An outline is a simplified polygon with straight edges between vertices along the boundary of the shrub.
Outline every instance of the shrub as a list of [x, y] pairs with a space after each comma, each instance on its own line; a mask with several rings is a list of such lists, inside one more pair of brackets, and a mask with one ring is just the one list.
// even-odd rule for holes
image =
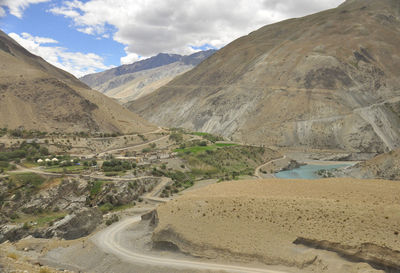
[[113, 209], [115, 207], [110, 203], [106, 203], [102, 205], [98, 208], [102, 211], [103, 214], [107, 213]]
[[9, 215], [10, 219], [15, 220], [19, 218], [19, 215], [18, 214], [14, 212], [14, 214], [13, 212], [10, 216]]
[[114, 214], [107, 220], [106, 220], [105, 224], [108, 226], [114, 223], [119, 221], [119, 217], [115, 214]]
[[8, 253], [7, 256], [8, 257], [12, 259], [17, 260], [18, 259], [18, 255], [14, 253]]
[[151, 149], [149, 148], [146, 148], [142, 149], [143, 154], [144, 153], [147, 153], [151, 151]]

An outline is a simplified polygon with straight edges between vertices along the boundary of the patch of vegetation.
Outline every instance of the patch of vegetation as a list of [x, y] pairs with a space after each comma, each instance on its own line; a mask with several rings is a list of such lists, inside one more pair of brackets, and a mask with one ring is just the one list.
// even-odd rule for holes
[[46, 211], [42, 211], [39, 213], [29, 214], [25, 214], [14, 220], [13, 222], [18, 223], [24, 223], [24, 228], [37, 227], [51, 226], [53, 223], [58, 221], [64, 218], [67, 214], [66, 212], [60, 211], [56, 212]]
[[137, 136], [142, 139], [143, 143], [144, 142], [148, 140], [144, 135], [140, 134]]
[[200, 136], [205, 139], [213, 143], [217, 142], [218, 141], [223, 141], [224, 139], [223, 137], [214, 135], [208, 133], [202, 132], [194, 132], [190, 133], [190, 134], [198, 136]]
[[111, 161], [104, 161], [102, 166], [102, 170], [105, 172], [119, 172], [134, 169], [132, 168], [136, 168], [136, 163], [131, 161], [114, 159], [109, 160]]
[[183, 137], [182, 133], [171, 133], [169, 137], [169, 140], [174, 141], [176, 143], [181, 143], [183, 141]]
[[142, 149], [142, 153], [147, 153], [151, 152], [151, 148], [147, 147], [147, 148]]
[[[21, 190], [26, 192], [29, 193], [37, 192], [40, 188], [40, 187], [46, 180], [46, 179], [35, 173], [20, 173], [16, 174], [13, 174], [9, 177], [8, 186], [11, 191]], [[19, 194], [16, 191], [15, 194]]]
[[[185, 147], [173, 150], [175, 151], [175, 152], [187, 154], [195, 154], [206, 151], [210, 151], [225, 147], [237, 146], [237, 144], [225, 143], [221, 143], [209, 145], [207, 145], [207, 143], [201, 141], [195, 141], [194, 144], [189, 143], [189, 144], [184, 145], [187, 147]], [[188, 147], [186, 146], [187, 145], [188, 145]]]
[[77, 165], [72, 165], [74, 166], [58, 167], [46, 168], [45, 170], [46, 172], [57, 173], [80, 173], [84, 170], [88, 169], [88, 167], [87, 166]]
[[106, 220], [105, 224], [108, 226], [114, 223], [119, 221], [119, 217], [115, 214], [113, 214], [110, 218]]
[[108, 203], [103, 204], [99, 206], [99, 209], [103, 212], [101, 213], [105, 214], [109, 212], [112, 212], [119, 211], [134, 207], [135, 203], [131, 204], [120, 205], [116, 206], [108, 202]]
[[[11, 130], [10, 129], [5, 131], [11, 136], [17, 138], [25, 138], [23, 139], [30, 138], [41, 138], [46, 137], [48, 133], [36, 130], [23, 130], [19, 129]], [[2, 128], [5, 129], [7, 128]]]
[[190, 172], [172, 171], [167, 171], [163, 169], [159, 170], [161, 169], [154, 168], [152, 172], [153, 175], [158, 176], [165, 176], [171, 178], [174, 182], [175, 183], [171, 186], [173, 187], [168, 186], [165, 188], [161, 195], [161, 197], [168, 197], [174, 193], [180, 192], [179, 191], [190, 187], [193, 186], [195, 179], [195, 175], [192, 175], [194, 174]]
[[0, 137], [1, 137], [7, 134], [8, 129], [6, 128], [0, 128]]
[[13, 162], [20, 163], [21, 159], [25, 159], [30, 162], [34, 161], [42, 156], [46, 156], [50, 153], [46, 147], [42, 147], [38, 144], [34, 142], [32, 143], [28, 143], [24, 141], [20, 144], [18, 148], [17, 148], [2, 152], [0, 152], [0, 172], [9, 169], [10, 165], [9, 162], [15, 161]]
[[93, 199], [101, 192], [103, 185], [103, 184], [108, 183], [112, 183], [112, 182], [100, 180], [96, 180], [92, 182], [91, 181], [90, 188], [90, 195], [91, 199]]
[[239, 176], [244, 175], [252, 175], [256, 167], [267, 160], [266, 149], [262, 147], [242, 146], [231, 144], [214, 144], [206, 147], [201, 146], [189, 147], [179, 151], [178, 156], [182, 158], [190, 169], [192, 174], [196, 177], [201, 177], [206, 179], [213, 178], [224, 180], [238, 179]]
[[99, 206], [100, 211], [101, 210], [103, 214], [105, 214], [113, 210], [114, 208], [114, 207], [111, 203], [107, 202], [109, 203], [101, 204], [103, 205]]

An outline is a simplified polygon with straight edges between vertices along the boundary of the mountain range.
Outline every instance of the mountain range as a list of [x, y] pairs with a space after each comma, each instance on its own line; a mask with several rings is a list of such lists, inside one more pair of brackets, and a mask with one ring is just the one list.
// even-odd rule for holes
[[400, 2], [396, 0], [348, 0], [338, 7], [301, 18], [292, 19], [263, 27], [230, 43], [193, 69], [179, 76], [154, 92], [127, 104], [128, 108], [157, 124], [172, 127], [183, 127], [193, 130], [219, 134], [246, 143], [282, 146], [339, 149], [356, 152], [379, 153], [400, 147]]
[[171, 81], [174, 77], [190, 70], [217, 51], [210, 48], [210, 50], [202, 51], [186, 56], [175, 54], [171, 54], [161, 53], [153, 57], [130, 64], [124, 65], [101, 72], [87, 75], [81, 78], [84, 83], [110, 97], [115, 98], [123, 102], [135, 100], [152, 92]]

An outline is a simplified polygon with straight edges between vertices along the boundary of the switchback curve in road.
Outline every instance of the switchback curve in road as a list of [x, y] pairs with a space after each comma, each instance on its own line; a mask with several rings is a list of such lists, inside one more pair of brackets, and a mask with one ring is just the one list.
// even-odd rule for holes
[[177, 259], [154, 256], [137, 252], [137, 250], [130, 250], [119, 244], [122, 232], [132, 225], [141, 221], [141, 217], [139, 216], [134, 217], [123, 220], [109, 227], [102, 231], [96, 236], [93, 239], [96, 244], [107, 253], [111, 253], [121, 259], [134, 264], [144, 264], [152, 266], [157, 266], [184, 269], [208, 270], [223, 271], [237, 273], [288, 273], [286, 272], [266, 269], [241, 266], [229, 265], [181, 259]]

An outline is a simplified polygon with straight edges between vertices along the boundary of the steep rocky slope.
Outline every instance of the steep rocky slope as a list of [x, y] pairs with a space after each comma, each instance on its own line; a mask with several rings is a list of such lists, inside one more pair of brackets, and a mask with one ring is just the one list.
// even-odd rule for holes
[[55, 131], [70, 132], [90, 131], [117, 132], [144, 132], [154, 130], [154, 126], [133, 113], [122, 107], [111, 99], [94, 91], [70, 74], [51, 65], [41, 58], [30, 53], [0, 30], [0, 127], [32, 129], [51, 132]]
[[[400, 183], [394, 181], [343, 179], [303, 180], [272, 180], [257, 180], [224, 182], [189, 192], [175, 200], [157, 207], [158, 223], [153, 235], [153, 240], [156, 246], [174, 245], [183, 252], [202, 257], [213, 258], [244, 259], [248, 261], [256, 261], [268, 264], [292, 266], [304, 269], [308, 272], [375, 272], [371, 270], [359, 271], [346, 268], [327, 269], [324, 261], [311, 251], [295, 245], [300, 245], [334, 251], [351, 261], [368, 263], [378, 269], [386, 269], [388, 273], [400, 271], [399, 206]], [[322, 268], [312, 270], [314, 266]]]
[[349, 176], [360, 178], [365, 178], [369, 179], [374, 178], [379, 178], [393, 180], [400, 180], [400, 149], [399, 149], [383, 154], [379, 155], [369, 160], [362, 162], [347, 170], [346, 170], [345, 174]]
[[216, 52], [213, 50], [208, 50], [195, 53], [191, 55], [185, 56], [174, 54], [165, 54], [161, 53], [148, 59], [111, 69], [103, 72], [87, 75], [81, 78], [82, 81], [90, 86], [94, 89], [99, 91], [111, 97], [118, 99], [123, 102], [131, 101], [143, 96], [149, 94], [158, 88], [164, 85], [178, 75], [188, 71]]
[[400, 46], [400, 2], [395, 0], [351, 0], [336, 8], [298, 19], [293, 19], [266, 26], [229, 44], [192, 70], [180, 76], [151, 94], [129, 104], [128, 108], [156, 123], [173, 127], [186, 127], [192, 130], [211, 132], [249, 143], [261, 143], [285, 146], [303, 146], [317, 148], [332, 148], [358, 152], [381, 152], [399, 147], [400, 141]]

